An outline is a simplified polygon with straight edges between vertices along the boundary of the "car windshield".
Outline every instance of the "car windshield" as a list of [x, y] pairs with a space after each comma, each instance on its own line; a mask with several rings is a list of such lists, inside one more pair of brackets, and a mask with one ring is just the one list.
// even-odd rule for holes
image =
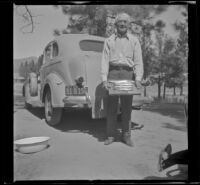
[[79, 45], [81, 50], [84, 51], [89, 51], [100, 52], [100, 54], [103, 50], [104, 42], [95, 40], [83, 40], [81, 41], [80, 41]]

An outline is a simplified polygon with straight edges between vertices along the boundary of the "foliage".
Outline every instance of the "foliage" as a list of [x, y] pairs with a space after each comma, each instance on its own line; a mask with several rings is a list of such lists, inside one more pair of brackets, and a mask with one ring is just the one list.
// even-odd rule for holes
[[26, 33], [33, 33], [35, 28], [36, 24], [40, 24], [37, 22], [36, 21], [36, 17], [42, 16], [40, 15], [34, 15], [30, 8], [30, 6], [24, 5], [15, 5], [14, 3], [14, 13], [21, 18], [22, 18], [23, 26], [22, 25], [20, 29], [21, 31], [21, 32], [25, 34]]
[[[139, 24], [140, 24], [146, 20], [150, 19], [166, 10], [168, 7], [168, 5], [113, 5], [59, 5], [61, 6], [56, 6], [56, 9], [60, 7], [63, 13], [69, 16], [69, 22], [68, 26], [63, 30], [59, 32], [56, 28], [54, 31], [54, 35], [56, 36], [63, 33], [65, 29], [65, 33], [88, 33], [93, 35], [104, 36], [109, 36], [113, 31], [114, 28], [108, 21], [109, 16], [112, 20], [118, 12], [125, 12], [129, 14], [132, 18], [133, 20]], [[108, 29], [109, 26], [112, 29]], [[151, 13], [151, 18], [150, 16]]]
[[[186, 57], [187, 50], [186, 45], [185, 47], [187, 33], [185, 32], [179, 35], [179, 37], [177, 41], [174, 39], [164, 34], [163, 27], [164, 29], [164, 23], [163, 25], [162, 21], [158, 21], [155, 25], [156, 29], [156, 35], [158, 54], [157, 58], [157, 62], [154, 63], [154, 67], [153, 68], [154, 72], [158, 74], [157, 79], [153, 79], [154, 83], [158, 83], [159, 88], [158, 93], [158, 97], [160, 97], [161, 90], [160, 92], [160, 87], [164, 82], [165, 87], [172, 88], [179, 87], [181, 88], [185, 80], [184, 73], [186, 66], [185, 68], [184, 61], [184, 56]], [[181, 29], [180, 24], [176, 24], [176, 28]], [[164, 92], [163, 96], [165, 97], [165, 89]]]
[[[184, 79], [183, 76], [183, 68], [186, 70], [187, 66], [182, 65], [184, 61], [187, 57], [188, 50], [186, 42], [188, 38], [187, 37], [187, 32], [185, 24], [178, 23], [174, 24], [175, 29], [180, 32], [180, 36], [177, 41], [173, 39], [168, 37], [164, 32], [165, 24], [162, 20], [158, 20], [153, 26], [151, 19], [168, 9], [168, 5], [97, 5], [61, 5], [56, 7], [61, 9], [63, 13], [69, 16], [69, 24], [66, 28], [61, 31], [57, 29], [54, 30], [55, 35], [66, 33], [89, 33], [89, 34], [107, 37], [111, 35], [115, 29], [113, 24], [115, 15], [120, 12], [124, 12], [128, 13], [131, 17], [133, 23], [141, 27], [141, 33], [138, 33], [131, 29], [132, 33], [137, 34], [140, 40], [142, 50], [144, 66], [144, 79], [151, 77], [153, 83], [157, 83], [159, 87], [158, 97], [161, 92], [161, 87], [164, 82], [167, 87], [181, 86], [180, 85]], [[184, 10], [183, 15], [187, 18], [187, 6], [181, 6]], [[156, 33], [155, 34], [156, 42], [154, 46], [152, 38], [152, 32]]]

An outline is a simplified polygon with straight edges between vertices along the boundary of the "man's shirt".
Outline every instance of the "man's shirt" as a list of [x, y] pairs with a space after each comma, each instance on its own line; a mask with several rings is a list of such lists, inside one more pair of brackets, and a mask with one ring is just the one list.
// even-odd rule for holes
[[143, 75], [143, 64], [141, 47], [139, 41], [136, 37], [129, 33], [127, 33], [124, 37], [120, 37], [115, 33], [105, 40], [102, 58], [101, 67], [101, 73], [102, 81], [107, 81], [107, 77], [109, 70], [109, 64], [116, 65], [123, 65], [131, 67], [134, 71], [136, 76], [136, 80], [141, 80]]

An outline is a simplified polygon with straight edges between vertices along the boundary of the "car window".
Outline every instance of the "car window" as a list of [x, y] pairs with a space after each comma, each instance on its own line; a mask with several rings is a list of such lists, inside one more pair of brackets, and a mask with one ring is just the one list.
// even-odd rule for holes
[[47, 62], [50, 58], [51, 60], [51, 45], [48, 45], [45, 50], [45, 58]]
[[53, 44], [53, 58], [57, 56], [58, 56], [58, 51], [59, 53], [58, 46], [58, 45], [55, 41]]
[[100, 54], [103, 50], [104, 42], [95, 40], [83, 40], [79, 42], [80, 49], [83, 51], [89, 51], [100, 52]]

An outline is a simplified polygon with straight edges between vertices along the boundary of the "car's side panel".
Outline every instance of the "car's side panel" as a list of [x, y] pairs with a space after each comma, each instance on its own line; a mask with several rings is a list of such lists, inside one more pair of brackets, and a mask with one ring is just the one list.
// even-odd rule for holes
[[63, 79], [58, 74], [54, 73], [51, 73], [46, 77], [45, 84], [48, 84], [50, 88], [52, 96], [51, 95], [52, 99], [52, 106], [55, 107], [64, 107], [64, 103], [63, 100], [65, 97], [65, 84]]

